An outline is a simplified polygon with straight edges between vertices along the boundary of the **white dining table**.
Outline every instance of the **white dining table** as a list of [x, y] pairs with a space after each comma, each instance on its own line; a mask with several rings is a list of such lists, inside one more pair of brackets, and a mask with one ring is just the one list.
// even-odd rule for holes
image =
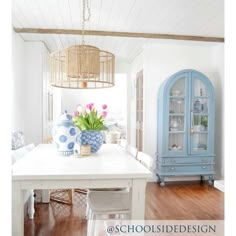
[[13, 165], [12, 170], [12, 236], [24, 236], [24, 220], [23, 191], [26, 189], [57, 189], [90, 188], [121, 188], [125, 187], [130, 188], [130, 192], [131, 220], [144, 220], [145, 206], [145, 190], [148, 179], [152, 178], [152, 173], [129, 154], [116, 144], [104, 144], [98, 152], [85, 157], [66, 156], [62, 156], [57, 153], [56, 147], [52, 144], [40, 144], [23, 158]]

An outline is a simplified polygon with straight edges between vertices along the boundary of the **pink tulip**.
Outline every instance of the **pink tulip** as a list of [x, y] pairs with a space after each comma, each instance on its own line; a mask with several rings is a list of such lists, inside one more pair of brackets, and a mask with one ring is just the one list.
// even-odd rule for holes
[[105, 111], [102, 112], [102, 117], [105, 118], [106, 118], [107, 114], [107, 112]]
[[87, 108], [91, 111], [93, 107], [94, 104], [92, 103], [90, 103], [86, 105], [86, 109]]
[[103, 104], [102, 107], [104, 110], [107, 109], [107, 105], [105, 104]]
[[78, 111], [74, 111], [74, 116], [78, 116], [79, 114], [79, 112]]

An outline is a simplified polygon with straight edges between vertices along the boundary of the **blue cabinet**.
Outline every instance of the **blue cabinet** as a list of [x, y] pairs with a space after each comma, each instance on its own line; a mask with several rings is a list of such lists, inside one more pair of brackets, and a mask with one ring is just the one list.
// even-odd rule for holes
[[203, 74], [197, 71], [188, 69], [178, 72], [163, 82], [159, 90], [158, 97], [158, 139], [157, 164], [156, 173], [161, 185], [164, 186], [165, 177], [178, 176], [189, 176], [191, 175], [208, 176], [210, 186], [212, 183], [214, 172], [214, 122], [215, 106], [214, 89], [209, 79]]

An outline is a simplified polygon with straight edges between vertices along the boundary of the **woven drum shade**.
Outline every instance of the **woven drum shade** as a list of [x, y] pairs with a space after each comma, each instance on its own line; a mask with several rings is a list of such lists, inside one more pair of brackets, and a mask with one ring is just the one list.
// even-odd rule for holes
[[115, 58], [113, 54], [105, 51], [101, 51], [99, 48], [88, 45], [76, 45], [65, 49], [61, 51], [55, 52], [51, 54], [51, 85], [56, 87], [65, 88], [77, 89], [106, 88], [111, 87], [115, 85], [114, 78], [114, 63]]

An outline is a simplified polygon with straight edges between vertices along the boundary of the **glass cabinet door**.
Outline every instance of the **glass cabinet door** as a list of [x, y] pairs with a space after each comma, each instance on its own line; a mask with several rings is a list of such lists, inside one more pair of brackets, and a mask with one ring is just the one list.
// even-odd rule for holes
[[186, 99], [186, 87], [185, 82], [186, 84], [186, 79], [187, 78], [183, 77], [177, 80], [173, 85], [170, 90], [169, 95], [169, 109], [168, 113], [169, 118], [168, 133], [168, 151], [173, 152], [183, 152], [185, 149], [185, 127]]
[[192, 83], [192, 91], [191, 112], [191, 117], [190, 138], [190, 149], [191, 147], [190, 153], [198, 152], [204, 152], [208, 151], [208, 148], [209, 144], [208, 140], [209, 134], [208, 136], [209, 131], [208, 127], [209, 127], [208, 123], [209, 119], [209, 95], [207, 89], [207, 87], [202, 80], [197, 78], [193, 78]]

